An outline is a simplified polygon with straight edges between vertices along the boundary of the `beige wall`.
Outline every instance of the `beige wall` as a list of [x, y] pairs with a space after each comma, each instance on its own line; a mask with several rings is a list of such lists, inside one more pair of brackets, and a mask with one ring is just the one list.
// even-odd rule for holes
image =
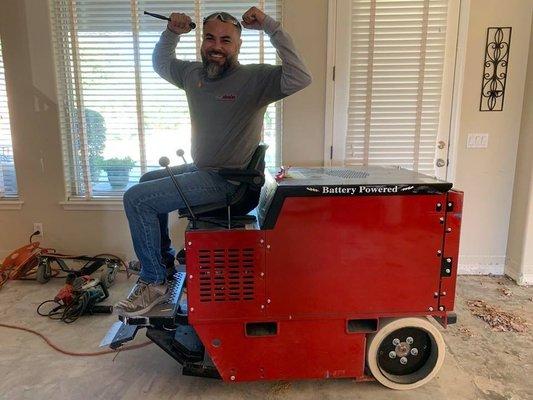
[[[502, 273], [505, 261], [519, 134], [526, 147], [531, 149], [531, 137], [523, 134], [532, 129], [531, 117], [525, 119], [521, 129], [522, 110], [531, 24], [531, 0], [507, 0], [503, 8], [500, 0], [471, 0], [470, 17], [466, 39], [466, 58], [455, 166], [455, 186], [465, 191], [465, 207], [460, 260], [463, 272]], [[44, 244], [67, 252], [92, 254], [102, 252], [113, 252], [122, 256], [133, 256], [126, 221], [122, 211], [65, 211], [59, 203], [64, 200], [61, 153], [50, 34], [47, 6], [44, 0], [1, 0], [0, 5], [0, 31], [3, 41], [19, 187], [24, 203], [22, 210], [0, 211], [0, 257], [26, 242], [34, 222], [43, 222], [45, 234]], [[284, 5], [284, 24], [310, 68], [314, 78], [312, 86], [284, 102], [282, 156], [285, 164], [300, 165], [321, 165], [323, 161], [325, 103], [327, 0], [285, 0]], [[508, 84], [504, 112], [482, 113], [478, 112], [484, 40], [487, 26], [513, 26]], [[466, 149], [466, 135], [473, 132], [490, 133], [489, 148], [485, 150]], [[173, 227], [174, 237], [180, 236], [181, 227]], [[521, 220], [526, 211], [519, 211], [514, 219]], [[528, 161], [527, 149], [518, 162]], [[531, 102], [526, 104], [526, 109], [531, 109]], [[519, 182], [526, 181], [520, 174]]]
[[43, 222], [44, 244], [66, 252], [92, 254], [104, 252], [115, 252], [122, 256], [131, 251], [125, 219], [121, 212], [106, 212], [90, 211], [84, 212], [64, 211], [59, 203], [65, 200], [62, 167], [62, 160], [50, 33], [47, 2], [40, 0], [3, 0], [0, 4], [0, 33], [2, 38], [13, 141], [19, 191], [24, 202], [22, 209], [10, 211], [0, 210], [0, 254], [4, 255], [13, 249], [26, 243], [33, 228], [33, 222]]
[[507, 252], [508, 261], [506, 273], [521, 283], [533, 284], [533, 159], [532, 155], [533, 147], [533, 20], [532, 25], [524, 102], [518, 149], [518, 158], [516, 166], [515, 183]]
[[[518, 141], [519, 136], [530, 34], [532, 1], [526, 0], [506, 0], [503, 8], [501, 0], [471, 0], [466, 48], [466, 55], [459, 130], [457, 140], [457, 158], [455, 178], [455, 186], [465, 191], [465, 197], [460, 254], [460, 271], [474, 273], [490, 273], [501, 274], [504, 270]], [[500, 112], [479, 112], [481, 78], [487, 26], [512, 26], [512, 35], [504, 109]], [[466, 145], [468, 133], [489, 133], [488, 149], [467, 149]]]
[[283, 161], [286, 165], [319, 166], [323, 165], [324, 142], [326, 73], [327, 33], [328, 12], [326, 0], [284, 0], [284, 26], [291, 34], [311, 71], [313, 78], [313, 84], [304, 91], [285, 100], [283, 124], [283, 142], [282, 155]]

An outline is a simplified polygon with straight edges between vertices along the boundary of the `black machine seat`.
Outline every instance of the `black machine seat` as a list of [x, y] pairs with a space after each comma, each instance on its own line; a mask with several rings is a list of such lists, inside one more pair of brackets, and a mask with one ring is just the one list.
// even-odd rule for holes
[[[237, 218], [245, 215], [255, 208], [259, 201], [261, 189], [265, 182], [264, 170], [265, 168], [265, 156], [268, 144], [260, 143], [254, 153], [246, 169], [229, 169], [223, 168], [218, 171], [219, 175], [229, 181], [238, 183], [238, 187], [235, 193], [224, 202], [214, 203], [191, 207], [192, 211], [196, 217], [206, 217], [225, 218], [229, 206], [232, 215]], [[187, 208], [178, 210], [180, 217], [185, 217], [190, 218], [191, 216]]]

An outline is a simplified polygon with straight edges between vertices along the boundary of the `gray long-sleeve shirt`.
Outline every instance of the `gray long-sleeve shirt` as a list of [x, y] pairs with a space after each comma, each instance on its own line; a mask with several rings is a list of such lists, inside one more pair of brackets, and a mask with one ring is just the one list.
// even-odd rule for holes
[[270, 37], [271, 44], [275, 47], [282, 62], [281, 65], [260, 64], [238, 65], [226, 72], [223, 78], [212, 80], [205, 77], [202, 63], [180, 60], [176, 58], [175, 50], [180, 36], [167, 29], [162, 34], [153, 52], [153, 68], [161, 77], [180, 88], [185, 90], [188, 101], [192, 128], [191, 147], [192, 157], [197, 167], [201, 169], [232, 168], [245, 168], [249, 162], [260, 141], [264, 115], [267, 105], [307, 87], [311, 82], [311, 76], [295, 49], [291, 38], [281, 27], [280, 23], [267, 16], [264, 25], [264, 30]]

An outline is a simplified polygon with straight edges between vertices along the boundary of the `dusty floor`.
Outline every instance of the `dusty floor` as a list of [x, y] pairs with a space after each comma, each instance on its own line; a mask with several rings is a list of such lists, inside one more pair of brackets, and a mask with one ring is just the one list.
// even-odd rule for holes
[[[188, 399], [322, 399], [415, 399], [419, 400], [460, 399], [533, 399], [533, 288], [519, 287], [505, 277], [460, 277], [456, 305], [458, 323], [443, 331], [448, 350], [444, 365], [437, 378], [421, 388], [406, 392], [398, 392], [387, 389], [374, 382], [358, 383], [351, 380], [336, 380], [226, 384], [220, 381], [182, 376], [178, 364], [155, 345], [119, 354], [115, 359], [113, 354], [99, 357], [69, 357], [56, 352], [50, 348], [39, 338], [28, 333], [0, 328], [0, 399]], [[71, 326], [36, 315], [35, 309], [40, 302], [55, 295], [62, 282], [56, 279], [44, 285], [29, 281], [10, 282], [0, 290], [0, 322], [30, 327], [43, 333], [65, 349], [76, 351], [97, 351], [99, 342], [116, 318], [112, 316], [83, 317]], [[526, 333], [493, 332], [484, 321], [472, 315], [465, 303], [478, 299], [524, 318], [529, 325]], [[122, 273], [112, 290], [110, 304], [122, 297], [132, 283]], [[147, 340], [141, 332], [134, 342], [139, 343]]]

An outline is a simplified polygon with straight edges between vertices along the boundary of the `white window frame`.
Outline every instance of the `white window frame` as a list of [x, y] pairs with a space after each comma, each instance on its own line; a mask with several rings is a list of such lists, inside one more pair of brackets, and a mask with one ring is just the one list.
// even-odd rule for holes
[[[348, 103], [349, 93], [349, 79], [350, 55], [349, 51], [340, 52], [336, 49], [350, 49], [350, 0], [328, 0], [327, 74], [326, 81], [326, 100], [324, 146], [324, 166], [344, 166]], [[447, 161], [447, 167], [436, 173], [437, 178], [448, 180], [453, 180], [455, 176], [456, 159], [459, 131], [460, 107], [464, 73], [466, 39], [468, 24], [468, 11], [470, 7], [470, 0], [450, 0], [448, 16], [445, 58], [446, 62], [444, 66], [440, 112], [439, 129], [436, 142], [445, 141], [445, 147], [441, 149], [436, 148], [436, 158], [442, 158]]]
[[[70, 195], [69, 182], [66, 178], [65, 182], [66, 200], [60, 204], [67, 210], [82, 210], [86, 209], [99, 210], [123, 210], [121, 197], [115, 195], [94, 197], [90, 188], [84, 195], [78, 196], [74, 196]], [[282, 114], [283, 102], [279, 101], [274, 104], [276, 121], [276, 131], [275, 154], [274, 164], [278, 166], [282, 157], [281, 151], [282, 149]], [[281, 12], [281, 21], [283, 21], [284, 13], [284, 4], [283, 0], [279, 0], [279, 5]], [[63, 157], [64, 163], [69, 159], [68, 149], [64, 148], [63, 151], [66, 152]], [[201, 38], [197, 30], [196, 39], [198, 47], [201, 43]], [[258, 5], [261, 9], [265, 7], [265, 0], [260, 0]], [[260, 31], [260, 41], [268, 40], [268, 38], [264, 37], [264, 33]], [[65, 164], [63, 170], [68, 171], [73, 167], [69, 165]], [[83, 108], [83, 98], [78, 100], [80, 108]], [[81, 125], [84, 126], [83, 117], [83, 113], [80, 113]], [[63, 136], [68, 135], [72, 135], [72, 133], [61, 132]], [[260, 50], [260, 58], [263, 59], [264, 52]], [[82, 171], [84, 172], [90, 168], [86, 165]], [[198, 5], [200, 0], [195, 0], [196, 6], [199, 9]], [[141, 156], [141, 167], [143, 167], [143, 157]], [[82, 158], [86, 161], [87, 157], [85, 153]], [[142, 127], [139, 136], [143, 137]], [[84, 140], [84, 135], [81, 131], [81, 139]], [[83, 180], [88, 182], [86, 175]], [[197, 48], [197, 58], [200, 52]], [[138, 79], [138, 71], [136, 71], [136, 78]], [[50, 7], [55, 7], [51, 2]], [[139, 33], [134, 31], [134, 36]], [[138, 50], [134, 53], [137, 57]], [[138, 123], [142, 126], [142, 120]], [[140, 148], [141, 153], [145, 150]], [[279, 57], [276, 57], [279, 64]], [[76, 38], [77, 34], [72, 36]], [[195, 16], [199, 18], [199, 14]]]
[[[16, 168], [14, 158], [13, 160], [13, 179], [15, 179], [16, 191], [14, 195], [6, 196], [6, 193], [4, 189], [4, 180], [3, 169], [0, 165], [0, 210], [17, 210], [21, 209], [23, 203], [20, 199], [19, 185], [16, 179]], [[6, 87], [6, 97], [5, 97], [7, 108], [6, 110], [8, 121], [7, 127], [10, 133], [8, 133], [11, 137], [11, 154], [14, 156], [12, 140], [13, 135], [12, 126], [9, 113], [9, 99], [7, 96], [7, 83], [5, 77], [5, 61], [3, 55], [3, 47], [0, 40], [0, 58], [2, 59], [3, 71], [2, 75], [3, 79], [2, 85]]]

